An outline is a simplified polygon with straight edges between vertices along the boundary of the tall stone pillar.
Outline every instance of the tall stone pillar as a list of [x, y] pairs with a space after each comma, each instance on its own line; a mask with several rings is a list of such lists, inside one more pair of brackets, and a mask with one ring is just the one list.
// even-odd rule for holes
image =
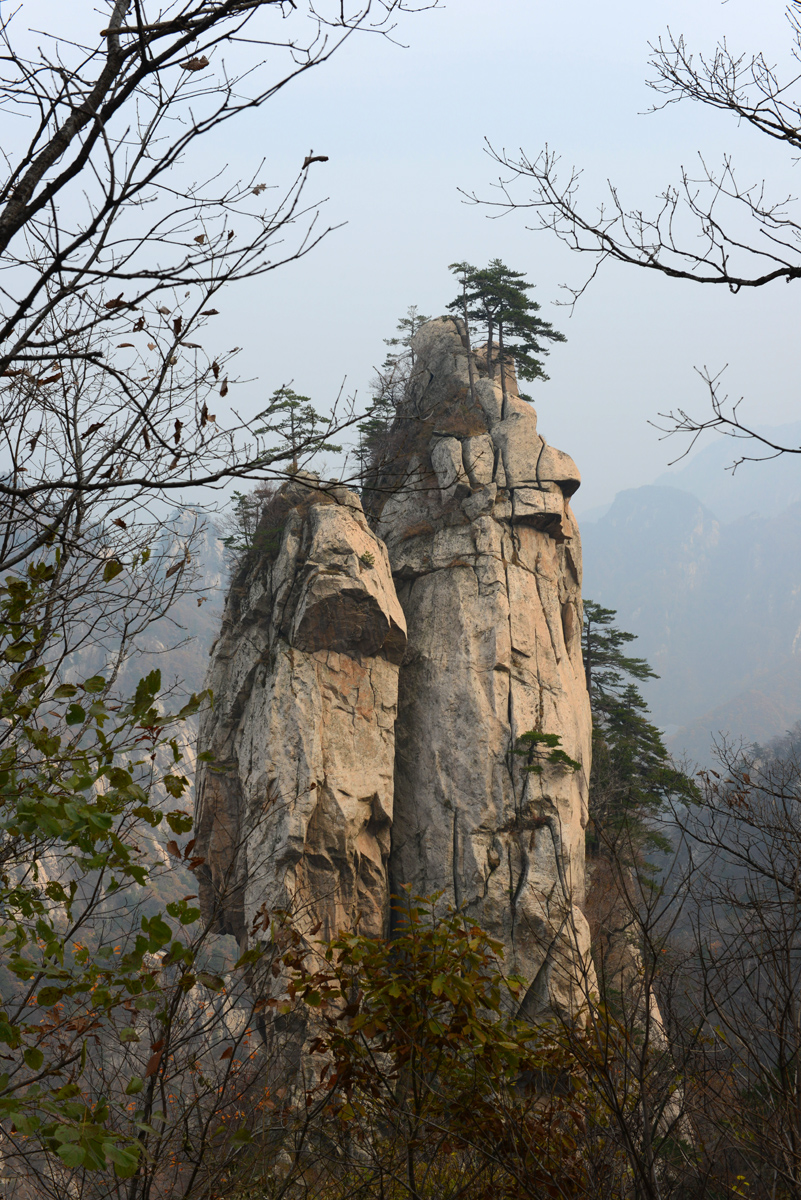
[[[474, 355], [472, 380], [462, 322], [444, 317], [424, 325], [414, 339], [415, 367], [371, 492], [377, 531], [387, 546], [397, 591], [408, 625], [408, 644], [401, 671], [396, 743], [391, 885], [396, 893], [405, 885], [421, 895], [437, 891], [506, 946], [506, 968], [529, 982], [521, 1012], [533, 1020], [553, 1012], [571, 1018], [581, 1005], [589, 968], [589, 930], [583, 914], [584, 844], [591, 749], [591, 719], [582, 661], [581, 543], [569, 500], [581, 480], [573, 461], [538, 435], [535, 409], [519, 396], [514, 377], [487, 379], [480, 355]], [[545, 764], [541, 774], [524, 771], [525, 760], [514, 753], [520, 735], [532, 730], [559, 735], [561, 747], [581, 768]]]
[[393, 805], [394, 744], [398, 671], [405, 645], [405, 620], [393, 587], [386, 549], [368, 527], [358, 497], [343, 488], [321, 489], [312, 476], [285, 483], [263, 512], [254, 547], [231, 582], [220, 637], [214, 648], [208, 681], [215, 704], [202, 723], [198, 745], [215, 759], [200, 770], [196, 803], [196, 853], [204, 856], [199, 892], [204, 915], [245, 945], [251, 929], [278, 908], [289, 914], [299, 932], [325, 940], [360, 920], [362, 931], [380, 937], [387, 929], [389, 902], [387, 872]]

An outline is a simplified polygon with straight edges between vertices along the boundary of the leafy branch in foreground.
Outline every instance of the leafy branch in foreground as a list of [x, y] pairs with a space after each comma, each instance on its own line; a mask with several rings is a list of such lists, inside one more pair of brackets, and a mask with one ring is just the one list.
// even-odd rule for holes
[[185, 902], [142, 917], [119, 948], [106, 943], [99, 920], [110, 897], [149, 883], [149, 863], [139, 844], [143, 827], [153, 829], [165, 822], [175, 835], [187, 832], [192, 818], [179, 807], [163, 812], [156, 799], [160, 790], [179, 802], [189, 786], [175, 732], [180, 723], [197, 712], [205, 697], [196, 695], [173, 716], [159, 709], [160, 672], [151, 672], [128, 701], [112, 703], [104, 678], [98, 675], [48, 690], [48, 670], [39, 660], [45, 633], [35, 617], [55, 564], [30, 564], [24, 577], [10, 577], [0, 588], [0, 961], [3, 967], [0, 1039], [4, 1046], [0, 1091], [0, 1123], [13, 1134], [33, 1140], [67, 1167], [105, 1168], [111, 1162], [121, 1177], [135, 1173], [140, 1149], [135, 1120], [117, 1132], [107, 1097], [88, 1094], [83, 1082], [90, 1046], [123, 1010], [148, 1011], [157, 1007], [158, 988], [148, 959], [168, 949], [172, 960], [188, 962], [187, 949], [174, 932], [200, 915]]
[[439, 898], [406, 895], [397, 898], [398, 930], [391, 942], [343, 932], [322, 948], [322, 960], [309, 967], [303, 959], [295, 964], [294, 994], [313, 1014], [318, 1034], [310, 1047], [319, 1064], [319, 1081], [311, 1083], [306, 1103], [326, 1098], [331, 1154], [323, 1172], [317, 1164], [319, 1195], [330, 1196], [378, 1195], [463, 1200], [488, 1196], [531, 1196], [550, 1193], [556, 1182], [570, 1194], [583, 1195], [587, 1165], [577, 1144], [590, 1102], [586, 1081], [558, 1026], [534, 1026], [515, 1017], [524, 987], [522, 980], [503, 971], [501, 944], [453, 910], [440, 911]]

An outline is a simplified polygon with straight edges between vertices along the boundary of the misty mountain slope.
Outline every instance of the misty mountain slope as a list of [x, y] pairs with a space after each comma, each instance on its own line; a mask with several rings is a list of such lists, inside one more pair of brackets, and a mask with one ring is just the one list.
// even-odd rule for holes
[[676, 731], [666, 742], [673, 754], [703, 766], [715, 764], [714, 747], [724, 733], [729, 744], [751, 745], [755, 742], [763, 744], [791, 729], [801, 718], [801, 663], [797, 656], [792, 656], [783, 671], [766, 670], [755, 674], [750, 687]]
[[[174, 688], [179, 696], [202, 690], [208, 666], [209, 651], [219, 632], [228, 575], [224, 549], [215, 525], [204, 513], [176, 510], [154, 534], [153, 549], [160, 563], [159, 576], [163, 582], [166, 571], [184, 562], [191, 544], [190, 560], [182, 567], [177, 596], [166, 615], [154, 620], [138, 635], [121, 665], [116, 679], [115, 690], [121, 696], [132, 696], [140, 678], [156, 668], [161, 669], [163, 690]], [[79, 681], [93, 674], [107, 675], [119, 647], [119, 639], [112, 630], [101, 640], [88, 640], [69, 656], [66, 673], [71, 680]], [[86, 625], [90, 626], [96, 607], [88, 610]]]
[[[695, 496], [675, 488], [648, 486], [619, 493], [607, 514], [597, 522], [584, 522], [584, 595], [617, 610], [621, 627], [639, 635], [634, 651], [646, 657], [661, 677], [644, 688], [656, 722], [670, 731], [683, 727], [682, 743], [698, 757], [698, 738], [717, 727], [760, 740], [783, 731], [801, 710], [801, 502], [770, 517], [752, 514], [725, 524]], [[753, 719], [754, 729], [733, 729]]]

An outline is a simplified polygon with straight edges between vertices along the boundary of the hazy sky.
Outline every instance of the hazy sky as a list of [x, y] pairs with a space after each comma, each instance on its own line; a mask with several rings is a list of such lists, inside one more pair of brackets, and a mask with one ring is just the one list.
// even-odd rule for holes
[[260, 283], [248, 308], [238, 309], [238, 339], [267, 388], [292, 377], [296, 388], [322, 402], [347, 374], [349, 383], [363, 389], [398, 316], [411, 302], [435, 316], [455, 292], [447, 265], [458, 258], [481, 263], [496, 255], [534, 280], [543, 312], [570, 339], [549, 356], [550, 382], [534, 388], [541, 429], [549, 441], [573, 454], [584, 475], [578, 510], [609, 500], [618, 489], [652, 480], [680, 447], [660, 442], [647, 420], [679, 402], [703, 411], [706, 395], [693, 367], [723, 368], [731, 391], [746, 395], [748, 410], [767, 423], [801, 416], [797, 390], [797, 293], [781, 283], [748, 295], [677, 283], [610, 263], [574, 312], [552, 307], [561, 283], [581, 280], [588, 266], [545, 233], [527, 232], [525, 213], [489, 221], [483, 210], [462, 204], [458, 188], [489, 194], [497, 173], [482, 150], [483, 140], [533, 153], [547, 142], [585, 170], [587, 198], [600, 196], [607, 177], [617, 182], [631, 203], [645, 206], [701, 150], [717, 162], [725, 151], [735, 153], [744, 179], [769, 177], [779, 193], [797, 186], [787, 154], [738, 128], [731, 118], [689, 105], [643, 116], [653, 96], [646, 88], [648, 45], [669, 27], [703, 52], [725, 35], [732, 50], [760, 50], [786, 60], [789, 41], [782, 2], [755, 4], [750, 0], [670, 0], [551, 3], [522, 0], [450, 0], [441, 9], [408, 18], [400, 29], [407, 50], [369, 38], [355, 39], [342, 55], [240, 129], [239, 160], [244, 165], [256, 147], [279, 174], [311, 147], [330, 156], [313, 181], [329, 196], [328, 218], [349, 223], [306, 260]]
[[[372, 36], [357, 36], [337, 57], [207, 146], [208, 161], [248, 176], [264, 157], [263, 182], [288, 182], [310, 148], [330, 156], [313, 177], [308, 197], [327, 197], [326, 221], [348, 223], [305, 260], [228, 293], [216, 333], [243, 347], [241, 371], [260, 378], [230, 397], [246, 410], [287, 380], [323, 407], [343, 382], [364, 392], [397, 318], [410, 303], [437, 316], [455, 292], [447, 264], [461, 258], [480, 264], [497, 255], [535, 281], [543, 312], [569, 339], [549, 356], [550, 382], [533, 388], [543, 435], [575, 458], [584, 475], [577, 511], [605, 502], [618, 490], [653, 480], [681, 447], [662, 443], [647, 421], [677, 403], [703, 412], [706, 395], [693, 367], [724, 367], [730, 391], [746, 395], [746, 411], [764, 423], [798, 418], [796, 345], [799, 284], [732, 296], [723, 290], [680, 284], [610, 263], [571, 316], [553, 305], [562, 282], [580, 282], [588, 266], [547, 234], [527, 232], [525, 213], [489, 221], [484, 210], [463, 204], [458, 188], [490, 195], [494, 173], [482, 140], [533, 154], [547, 142], [570, 164], [583, 166], [587, 200], [600, 196], [607, 177], [619, 184], [624, 200], [645, 208], [700, 150], [714, 162], [733, 152], [744, 180], [770, 179], [777, 195], [798, 189], [797, 170], [778, 145], [765, 145], [727, 116], [683, 105], [652, 116], [642, 115], [653, 98], [646, 88], [648, 45], [669, 27], [703, 52], [726, 36], [733, 51], [764, 49], [769, 57], [787, 61], [789, 42], [782, 0], [606, 0], [573, 0], [571, 4], [525, 0], [448, 0], [437, 10], [406, 17], [397, 32], [406, 49]], [[31, 19], [61, 23], [66, 9], [52, 0], [25, 0]]]

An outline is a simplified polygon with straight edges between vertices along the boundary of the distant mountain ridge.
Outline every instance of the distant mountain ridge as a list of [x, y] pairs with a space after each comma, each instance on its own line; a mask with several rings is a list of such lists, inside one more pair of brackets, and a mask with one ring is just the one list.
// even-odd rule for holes
[[[723, 524], [751, 514], [771, 515], [801, 501], [801, 454], [788, 454], [758, 462], [744, 462], [732, 473], [731, 466], [742, 454], [770, 455], [770, 449], [754, 441], [718, 436], [692, 457], [679, 462], [656, 479], [654, 485], [676, 488], [689, 492], [709, 507]], [[755, 430], [776, 444], [801, 448], [801, 421], [779, 426], [755, 426]]]
[[[674, 750], [703, 763], [710, 761], [711, 739], [720, 733], [759, 742], [784, 732], [801, 713], [801, 498], [778, 511], [732, 516], [737, 504], [729, 505], [726, 521], [691, 492], [656, 484], [621, 492], [600, 520], [583, 522], [584, 595], [618, 611], [620, 626], [638, 635], [637, 652], [645, 656], [661, 677], [644, 688], [656, 722], [668, 732]], [[800, 463], [794, 458], [760, 466], [760, 471], [790, 461], [801, 478]], [[772, 493], [752, 489], [762, 506]], [[720, 486], [713, 481], [706, 493]]]

